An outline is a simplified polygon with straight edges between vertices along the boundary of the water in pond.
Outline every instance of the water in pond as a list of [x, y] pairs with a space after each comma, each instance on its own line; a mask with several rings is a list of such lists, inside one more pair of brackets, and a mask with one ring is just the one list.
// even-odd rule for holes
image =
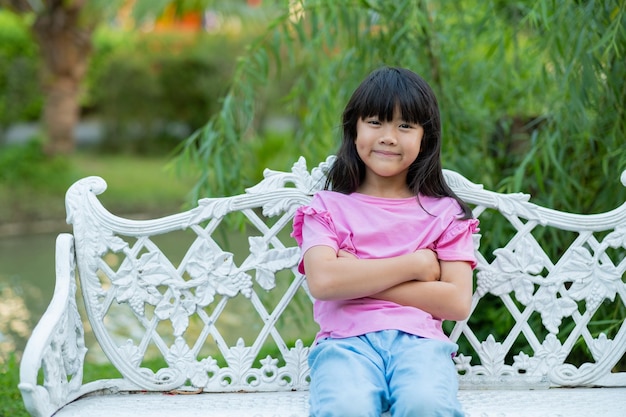
[[55, 283], [54, 258], [54, 248], [56, 235], [43, 235], [16, 236], [0, 238], [0, 362], [11, 352], [16, 352], [19, 356], [23, 350], [27, 338], [47, 307], [52, 297]]

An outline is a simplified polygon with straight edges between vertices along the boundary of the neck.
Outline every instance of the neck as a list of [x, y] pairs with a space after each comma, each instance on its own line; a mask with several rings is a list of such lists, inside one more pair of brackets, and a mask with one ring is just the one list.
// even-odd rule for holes
[[414, 193], [410, 190], [405, 181], [400, 182], [396, 181], [366, 181], [356, 190], [359, 193], [375, 197], [390, 198], [404, 198], [413, 197]]

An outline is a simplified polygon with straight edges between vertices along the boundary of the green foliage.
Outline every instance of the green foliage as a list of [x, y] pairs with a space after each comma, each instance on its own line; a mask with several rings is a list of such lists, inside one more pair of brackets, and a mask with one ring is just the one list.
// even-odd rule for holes
[[104, 363], [85, 363], [83, 370], [83, 383], [104, 379], [110, 379], [121, 378], [121, 375], [117, 369], [113, 365], [108, 362]]
[[[86, 152], [78, 152], [69, 159], [57, 159], [57, 163], [39, 161], [40, 167], [34, 168], [25, 162], [26, 158], [31, 161], [43, 158], [35, 143], [24, 147], [0, 148], [0, 203], [0, 224], [21, 223], [26, 230], [37, 231], [37, 219], [61, 221], [65, 216], [64, 194], [72, 183], [81, 178], [93, 175], [101, 176], [107, 181], [108, 189], [99, 197], [107, 209], [116, 214], [134, 215], [138, 213], [145, 213], [154, 216], [171, 214], [186, 207], [187, 195], [193, 184], [194, 178], [178, 176], [166, 171], [168, 156], [140, 157], [133, 155], [114, 155]], [[33, 168], [37, 173], [17, 174], [21, 172]], [[6, 174], [5, 169], [17, 171]]]
[[6, 145], [0, 147], [0, 202], [0, 223], [24, 222], [27, 226], [36, 220], [50, 218], [62, 218], [64, 206], [63, 199], [64, 194], [74, 178], [74, 170], [68, 156], [48, 156], [45, 152], [41, 141], [32, 140], [25, 144]]
[[[108, 189], [99, 197], [106, 207], [116, 213], [150, 213], [155, 216], [160, 213], [165, 214], [180, 210], [186, 202], [186, 197], [193, 182], [194, 178], [178, 176], [168, 173], [165, 166], [169, 160], [166, 156], [140, 157], [133, 155], [109, 155], [86, 153], [82, 153], [74, 156], [73, 160], [75, 172], [74, 181], [86, 176], [93, 175], [101, 176], [107, 181]], [[132, 181], [127, 180], [132, 177]]]
[[[248, 162], [242, 168], [241, 177], [248, 179], [253, 183], [257, 183], [263, 179], [263, 170], [258, 167], [266, 167], [274, 170], [289, 171], [295, 161], [293, 155], [297, 155], [298, 151], [298, 145], [291, 132], [276, 132], [268, 131], [261, 137], [250, 138], [250, 152]], [[286, 156], [292, 156], [291, 158]]]
[[3, 146], [0, 155], [0, 185], [16, 186], [21, 185], [27, 185], [33, 189], [38, 190], [45, 189], [49, 191], [64, 192], [71, 174], [71, 165], [67, 157], [60, 156], [50, 157], [45, 154], [42, 143], [36, 140], [32, 140], [26, 144], [12, 145]]
[[[126, 33], [122, 43], [113, 36], [99, 36], [98, 47], [89, 76], [90, 94], [88, 98], [89, 105], [103, 120], [107, 129], [105, 146], [111, 150], [129, 150], [145, 152], [159, 148], [170, 149], [177, 144], [177, 139], [200, 127], [218, 109], [220, 97], [225, 93], [231, 71], [236, 59], [236, 51], [243, 51], [242, 39], [232, 39], [223, 35], [195, 34], [152, 34], [145, 36]], [[183, 133], [172, 132], [172, 127], [182, 129]]]
[[612, 209], [624, 192], [617, 178], [626, 165], [626, 156], [623, 149], [626, 126], [624, 114], [626, 22], [624, 3], [618, 1], [553, 3], [548, 1], [493, 1], [445, 2], [400, 0], [396, 2], [339, 0], [302, 1], [303, 14], [300, 19], [288, 10], [276, 17], [240, 59], [220, 111], [188, 139], [177, 160], [182, 165], [196, 167], [202, 174], [194, 192], [204, 195], [231, 193], [249, 184], [251, 178], [241, 178], [241, 168], [249, 163], [247, 156], [255, 146], [250, 137], [260, 110], [257, 100], [259, 92], [279, 81], [286, 70], [298, 69], [298, 75], [283, 102], [282, 111], [298, 119], [300, 128], [296, 131], [296, 154], [284, 158], [303, 154], [313, 165], [337, 148], [339, 116], [349, 95], [366, 74], [382, 64], [406, 66], [425, 76], [439, 96], [444, 125], [443, 159], [446, 167], [456, 169], [478, 183], [505, 192], [523, 191], [535, 194], [534, 201], [558, 209], [588, 213]]
[[131, 36], [126, 31], [116, 30], [112, 30], [104, 26], [100, 26], [94, 33], [93, 38], [93, 49], [88, 68], [84, 81], [81, 102], [85, 108], [90, 109], [94, 107], [94, 94], [99, 94], [97, 89], [108, 87], [103, 85], [99, 85], [98, 82], [103, 76], [103, 71], [109, 66], [108, 62], [117, 49], [123, 48], [130, 43]]
[[12, 122], [34, 120], [38, 117], [41, 110], [43, 97], [39, 87], [38, 69], [39, 65], [38, 53], [28, 28], [24, 20], [0, 8], [0, 131]]
[[30, 417], [24, 406], [20, 392], [18, 388], [19, 378], [19, 367], [15, 355], [12, 354], [0, 361], [0, 397], [3, 401], [0, 401], [0, 416], [5, 417]]

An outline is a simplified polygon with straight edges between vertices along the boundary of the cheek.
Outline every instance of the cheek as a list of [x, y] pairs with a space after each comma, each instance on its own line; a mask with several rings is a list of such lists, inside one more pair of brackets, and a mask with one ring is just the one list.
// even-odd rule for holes
[[423, 149], [423, 143], [420, 139], [416, 139], [418, 140], [415, 140], [412, 151], [415, 155], [417, 155], [421, 153]]
[[366, 155], [367, 154], [365, 146], [361, 143], [357, 142], [355, 142], [355, 152], [358, 156], [359, 158], [363, 159]]
[[364, 149], [368, 146], [366, 138], [362, 135], [359, 135], [357, 130], [357, 135], [354, 141], [354, 145], [357, 151], [359, 151], [359, 152]]

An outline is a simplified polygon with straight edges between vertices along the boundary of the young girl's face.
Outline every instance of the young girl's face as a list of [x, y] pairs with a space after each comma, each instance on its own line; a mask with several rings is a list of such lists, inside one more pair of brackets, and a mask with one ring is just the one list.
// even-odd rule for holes
[[373, 180], [398, 180], [405, 184], [408, 170], [419, 154], [424, 131], [420, 124], [408, 122], [402, 119], [400, 112], [396, 109], [392, 121], [384, 121], [375, 116], [361, 118], [357, 121], [355, 146], [358, 154], [366, 166], [365, 182]]

